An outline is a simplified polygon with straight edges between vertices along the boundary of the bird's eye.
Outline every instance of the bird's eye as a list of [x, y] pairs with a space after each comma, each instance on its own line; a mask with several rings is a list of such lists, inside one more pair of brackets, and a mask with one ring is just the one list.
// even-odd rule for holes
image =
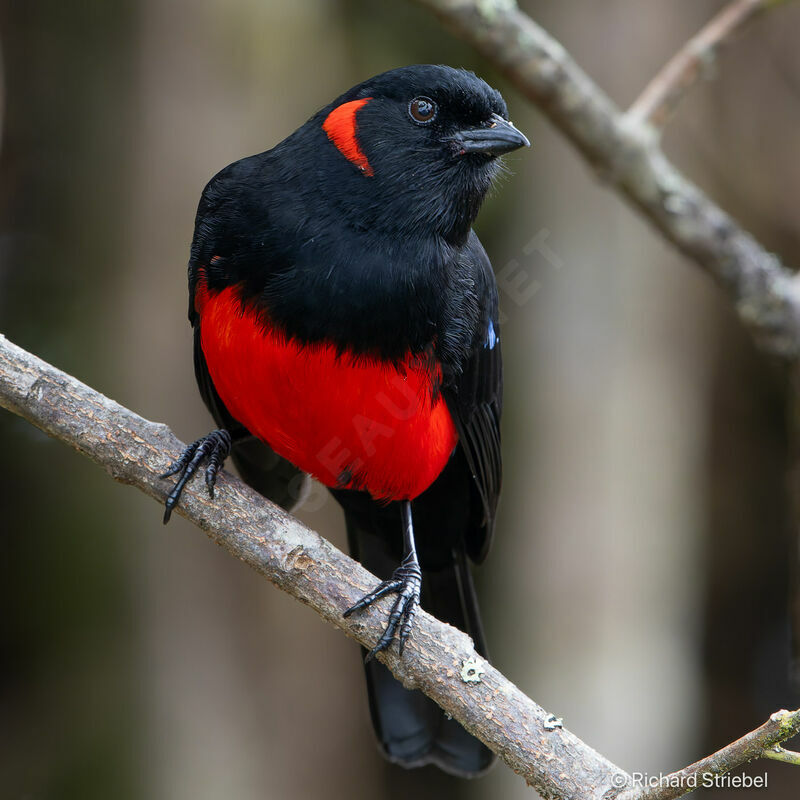
[[415, 98], [409, 103], [408, 112], [412, 119], [419, 124], [428, 124], [436, 117], [438, 109], [437, 104], [429, 98], [423, 96]]

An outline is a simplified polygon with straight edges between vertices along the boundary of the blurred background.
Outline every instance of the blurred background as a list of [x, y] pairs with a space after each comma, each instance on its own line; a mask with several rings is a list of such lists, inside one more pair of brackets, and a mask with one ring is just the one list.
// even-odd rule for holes
[[[208, 432], [210, 421], [194, 385], [185, 271], [196, 203], [207, 178], [234, 159], [270, 148], [341, 91], [377, 72], [417, 61], [471, 67], [505, 94], [513, 119], [535, 145], [506, 159], [512, 173], [487, 202], [476, 226], [500, 277], [506, 381], [504, 432], [505, 483], [494, 550], [477, 576], [493, 660], [502, 671], [582, 738], [625, 769], [654, 773], [676, 769], [757, 726], [775, 709], [800, 705], [788, 684], [790, 515], [787, 493], [787, 393], [781, 369], [757, 353], [717, 288], [597, 181], [547, 122], [477, 56], [413, 3], [361, 0], [37, 0], [0, 2], [4, 97], [0, 192], [0, 332], [151, 420], [166, 422], [186, 441]], [[407, 773], [383, 762], [372, 739], [357, 646], [176, 518], [165, 530], [159, 506], [10, 414], [0, 412], [0, 797], [31, 800], [218, 800], [531, 797], [535, 793], [503, 765], [473, 783], [450, 779], [431, 769]], [[666, 132], [665, 151], [695, 180], [788, 264], [800, 264], [798, 129], [800, 125], [800, 6], [788, 5], [763, 18], [724, 54], [715, 80], [693, 91]], [[521, 5], [556, 36], [618, 104], [628, 106], [656, 71], [723, 3], [716, 0], [524, 0]], [[769, 773], [768, 792], [716, 791], [709, 796], [796, 798], [800, 774], [787, 765], [756, 762], [747, 774]], [[299, 516], [343, 548], [343, 518], [319, 487]], [[522, 270], [523, 291], [502, 287]]]

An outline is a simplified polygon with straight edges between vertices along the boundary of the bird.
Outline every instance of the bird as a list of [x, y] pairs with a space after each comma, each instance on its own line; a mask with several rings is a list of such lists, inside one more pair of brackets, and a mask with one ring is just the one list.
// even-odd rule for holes
[[327, 487], [344, 510], [350, 553], [382, 581], [343, 614], [354, 616], [386, 594], [394, 596], [385, 631], [364, 658], [370, 711], [380, 747], [387, 759], [409, 768], [431, 763], [454, 775], [476, 776], [490, 768], [494, 754], [421, 692], [405, 689], [374, 656], [396, 641], [401, 657], [419, 607], [470, 634], [480, 655], [487, 653], [469, 562], [483, 562], [492, 538], [501, 483], [502, 368], [496, 280], [488, 257], [472, 227], [484, 199], [503, 167], [501, 156], [530, 143], [510, 121], [503, 96], [472, 72], [443, 65], [414, 65], [383, 72], [347, 90], [272, 149], [231, 163], [209, 180], [199, 202], [189, 260], [189, 318], [194, 334], [194, 365], [199, 390], [218, 427], [188, 446], [162, 477], [178, 476], [165, 502], [164, 523], [168, 521], [188, 481], [201, 469], [212, 499], [217, 474], [230, 455], [245, 483], [288, 510], [298, 502], [311, 475]]

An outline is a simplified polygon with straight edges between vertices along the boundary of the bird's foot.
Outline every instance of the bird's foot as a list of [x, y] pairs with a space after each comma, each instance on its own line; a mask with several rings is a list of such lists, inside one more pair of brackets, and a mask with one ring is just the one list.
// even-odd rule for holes
[[169, 520], [172, 512], [179, 502], [184, 487], [204, 461], [206, 461], [205, 480], [210, 497], [214, 497], [214, 488], [218, 472], [231, 450], [231, 435], [225, 430], [219, 429], [213, 431], [186, 447], [181, 456], [160, 477], [165, 478], [179, 473], [178, 481], [166, 498], [163, 521], [165, 525]]
[[348, 617], [355, 612], [370, 605], [386, 594], [397, 592], [398, 596], [393, 606], [387, 622], [387, 627], [376, 645], [366, 656], [365, 661], [369, 662], [379, 652], [389, 647], [395, 634], [398, 634], [399, 652], [401, 656], [407, 640], [420, 602], [421, 570], [415, 554], [411, 554], [404, 559], [402, 563], [394, 572], [391, 579], [385, 581], [344, 612], [344, 616]]

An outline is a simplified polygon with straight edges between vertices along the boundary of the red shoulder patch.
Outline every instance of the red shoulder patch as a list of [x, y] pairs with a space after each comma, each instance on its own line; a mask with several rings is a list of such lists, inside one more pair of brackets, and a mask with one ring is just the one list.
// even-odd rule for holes
[[374, 172], [361, 148], [357, 138], [357, 130], [356, 113], [372, 98], [365, 98], [345, 103], [337, 107], [330, 112], [323, 123], [322, 127], [330, 140], [345, 157], [359, 168], [367, 176], [373, 176]]

